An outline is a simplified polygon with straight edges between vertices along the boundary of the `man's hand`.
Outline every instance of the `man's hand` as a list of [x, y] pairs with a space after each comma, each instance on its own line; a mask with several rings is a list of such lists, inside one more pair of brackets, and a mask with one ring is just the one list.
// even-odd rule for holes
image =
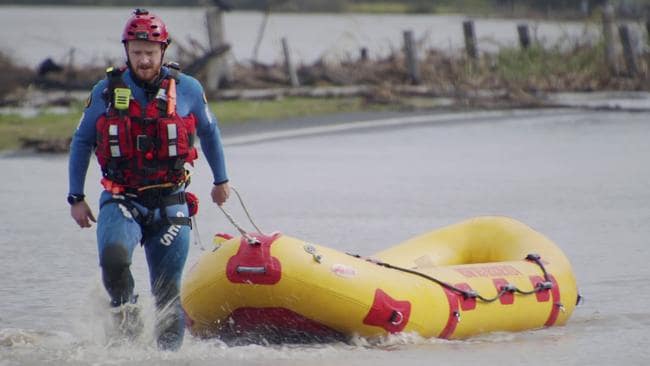
[[227, 182], [218, 185], [214, 185], [211, 192], [211, 196], [213, 201], [214, 202], [220, 206], [224, 203], [225, 203], [228, 198], [230, 194], [230, 189], [228, 184]]
[[90, 228], [91, 226], [90, 221], [97, 222], [88, 204], [84, 201], [80, 201], [71, 206], [71, 216], [77, 223], [81, 228]]

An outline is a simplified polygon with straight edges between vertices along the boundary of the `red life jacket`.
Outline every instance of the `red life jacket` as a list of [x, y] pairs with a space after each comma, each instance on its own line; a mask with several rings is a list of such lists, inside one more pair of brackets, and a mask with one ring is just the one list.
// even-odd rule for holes
[[[161, 81], [158, 93], [155, 98], [143, 107], [134, 99], [128, 100], [128, 109], [116, 109], [115, 89], [122, 88], [121, 92], [129, 91], [120, 77], [124, 70], [115, 70], [111, 69], [107, 70], [109, 82], [106, 95], [108, 103], [107, 113], [98, 120], [96, 125], [97, 135], [97, 146], [96, 153], [104, 178], [109, 180], [112, 184], [126, 188], [138, 188], [169, 183], [180, 184], [186, 180], [185, 163], [191, 163], [198, 157], [194, 143], [196, 128], [196, 118], [191, 114], [186, 117], [181, 117], [176, 113], [175, 92], [176, 79], [173, 71]], [[126, 107], [125, 97], [122, 101], [122, 108]]]

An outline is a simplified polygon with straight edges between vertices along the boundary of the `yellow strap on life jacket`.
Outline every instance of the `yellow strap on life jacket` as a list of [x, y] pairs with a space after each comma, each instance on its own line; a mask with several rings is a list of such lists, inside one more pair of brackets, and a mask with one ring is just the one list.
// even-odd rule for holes
[[159, 188], [170, 188], [175, 186], [179, 186], [182, 184], [184, 184], [189, 181], [191, 175], [191, 171], [185, 170], [184, 176], [179, 182], [173, 183], [171, 182], [152, 185], [144, 186], [145, 187], [140, 187], [136, 190], [139, 192], [145, 191], [150, 189]]

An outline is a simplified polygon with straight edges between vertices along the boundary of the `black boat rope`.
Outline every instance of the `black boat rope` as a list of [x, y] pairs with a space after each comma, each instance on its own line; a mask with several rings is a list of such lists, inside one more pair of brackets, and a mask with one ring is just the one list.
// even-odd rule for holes
[[544, 278], [544, 282], [537, 283], [531, 292], [522, 290], [511, 284], [508, 284], [501, 287], [498, 293], [493, 297], [485, 297], [473, 290], [464, 290], [421, 272], [406, 268], [397, 266], [370, 258], [366, 258], [357, 254], [345, 253], [356, 258], [362, 259], [380, 266], [412, 274], [429, 280], [449, 290], [461, 295], [466, 299], [478, 299], [486, 303], [490, 303], [497, 300], [506, 293], [517, 293], [523, 295], [531, 295], [543, 291], [552, 289], [554, 285], [547, 272], [538, 254], [528, 254], [525, 259], [538, 265], [542, 271]]

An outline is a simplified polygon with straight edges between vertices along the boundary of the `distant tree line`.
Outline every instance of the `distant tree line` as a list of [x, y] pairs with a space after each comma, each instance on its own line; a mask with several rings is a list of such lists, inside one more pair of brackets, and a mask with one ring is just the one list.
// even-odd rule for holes
[[[267, 10], [295, 12], [345, 12], [362, 4], [380, 6], [384, 4], [399, 3], [407, 12], [418, 13], [429, 13], [436, 12], [438, 8], [461, 10], [465, 9], [470, 10], [493, 8], [504, 9], [527, 9], [544, 12], [579, 11], [595, 9], [608, 0], [0, 0], [0, 5], [53, 5], [106, 6], [148, 6], [152, 7], [165, 6], [203, 6], [217, 2], [224, 2], [232, 5], [235, 10]], [[650, 0], [609, 0], [613, 5], [638, 9], [650, 9]]]

